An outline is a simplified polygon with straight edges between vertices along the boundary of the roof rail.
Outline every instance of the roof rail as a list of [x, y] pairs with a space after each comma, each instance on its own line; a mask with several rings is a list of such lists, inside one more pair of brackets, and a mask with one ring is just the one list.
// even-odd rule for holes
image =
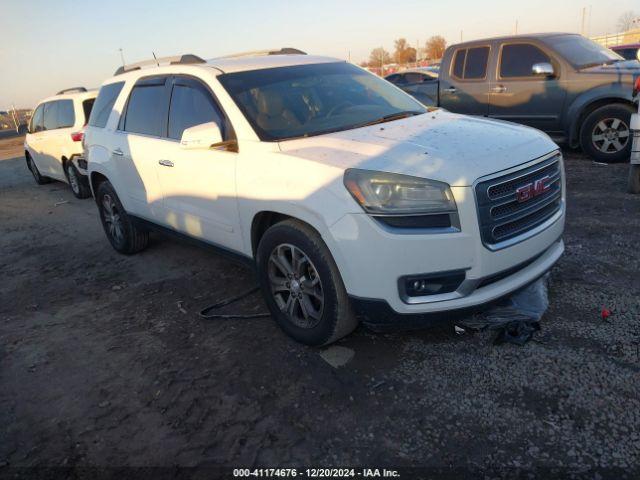
[[117, 69], [114, 75], [119, 75], [123, 73], [135, 70], [138, 70], [146, 66], [160, 66], [160, 64], [176, 65], [183, 64], [194, 64], [207, 63], [201, 58], [192, 54], [185, 54], [183, 55], [171, 56], [156, 58], [122, 66]]
[[87, 92], [87, 89], [84, 87], [74, 87], [72, 88], [64, 89], [56, 93], [56, 95], [59, 95], [71, 92]]
[[284, 55], [290, 55], [294, 54], [301, 55], [307, 55], [307, 53], [298, 49], [289, 47], [284, 47], [277, 50], [263, 50], [243, 52], [227, 55], [218, 58], [235, 58], [255, 56]]

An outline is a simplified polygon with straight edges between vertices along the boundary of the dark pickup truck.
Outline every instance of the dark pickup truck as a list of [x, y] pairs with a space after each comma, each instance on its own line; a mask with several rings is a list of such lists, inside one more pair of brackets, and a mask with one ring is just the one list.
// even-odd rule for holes
[[438, 79], [404, 72], [390, 76], [389, 80], [427, 105], [440, 106], [453, 112], [487, 117], [515, 122], [537, 128], [549, 134], [555, 141], [575, 147], [579, 146], [594, 159], [605, 162], [628, 161], [631, 146], [630, 117], [635, 110], [632, 94], [634, 79], [640, 75], [640, 61], [628, 60], [586, 38], [576, 34], [548, 33], [505, 37], [472, 41], [448, 47], [444, 54]]

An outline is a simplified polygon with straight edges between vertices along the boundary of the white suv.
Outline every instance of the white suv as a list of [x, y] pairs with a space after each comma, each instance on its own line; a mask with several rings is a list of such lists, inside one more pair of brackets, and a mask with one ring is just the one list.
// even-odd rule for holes
[[360, 320], [377, 328], [449, 318], [451, 311], [474, 309], [529, 284], [551, 268], [562, 254], [565, 209], [563, 160], [557, 147], [545, 134], [531, 128], [428, 109], [391, 84], [347, 62], [286, 49], [262, 54], [242, 55], [205, 61], [192, 55], [156, 60], [122, 68], [101, 87], [84, 139], [90, 180], [107, 237], [117, 251], [130, 254], [146, 248], [149, 228], [173, 231], [232, 253], [256, 265], [260, 285], [270, 311], [283, 330], [300, 342], [316, 345], [330, 343], [351, 332]]
[[54, 96], [42, 100], [36, 108], [30, 122], [24, 145], [27, 165], [38, 184], [45, 184], [53, 179], [69, 183], [76, 198], [86, 198], [91, 196], [82, 146], [83, 131], [88, 119], [97, 94], [96, 90], [88, 91], [83, 86], [60, 91]]

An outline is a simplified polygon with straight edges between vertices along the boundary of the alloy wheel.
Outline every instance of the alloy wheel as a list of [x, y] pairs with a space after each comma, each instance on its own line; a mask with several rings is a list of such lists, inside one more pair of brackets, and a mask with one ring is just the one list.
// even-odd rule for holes
[[595, 125], [592, 134], [592, 142], [595, 148], [601, 152], [606, 153], [617, 153], [625, 148], [629, 139], [630, 133], [629, 126], [622, 120], [618, 118], [608, 118], [602, 120]]
[[124, 239], [124, 232], [121, 215], [115, 202], [110, 194], [105, 194], [102, 198], [102, 205], [104, 221], [106, 225], [109, 236], [118, 244], [122, 243]]
[[272, 295], [278, 307], [296, 326], [309, 329], [315, 327], [321, 321], [324, 305], [324, 295], [322, 283], [316, 268], [307, 255], [299, 248], [290, 244], [280, 244], [271, 253], [268, 262], [268, 276]]

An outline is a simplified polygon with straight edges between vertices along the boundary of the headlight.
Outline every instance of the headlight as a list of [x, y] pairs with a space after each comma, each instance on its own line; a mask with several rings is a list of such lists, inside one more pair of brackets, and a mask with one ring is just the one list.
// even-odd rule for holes
[[453, 214], [457, 213], [456, 204], [448, 184], [442, 182], [404, 175], [366, 170], [354, 169], [348, 169], [344, 175], [344, 184], [353, 197], [368, 214], [385, 216]]

